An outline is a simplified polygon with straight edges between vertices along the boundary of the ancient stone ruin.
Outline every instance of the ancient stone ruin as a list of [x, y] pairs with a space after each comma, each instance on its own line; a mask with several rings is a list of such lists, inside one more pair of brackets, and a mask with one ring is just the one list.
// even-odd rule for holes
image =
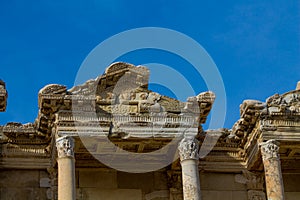
[[[0, 126], [0, 145], [1, 149], [0, 164], [0, 200], [17, 199], [48, 199], [71, 200], [75, 199], [136, 200], [237, 200], [276, 200], [300, 200], [300, 82], [295, 90], [282, 94], [276, 94], [262, 102], [254, 100], [245, 100], [240, 106], [240, 118], [231, 129], [203, 130], [202, 126], [206, 121], [216, 97], [210, 90], [188, 98], [185, 103], [148, 89], [149, 71], [145, 66], [135, 66], [125, 63], [114, 63], [106, 69], [105, 73], [95, 79], [69, 89], [62, 85], [52, 84], [41, 89], [38, 95], [39, 112], [35, 121], [28, 124], [13, 122]], [[4, 112], [6, 108], [7, 94], [5, 83], [0, 80], [0, 111]], [[199, 149], [208, 149], [213, 148], [204, 158], [199, 155]], [[216, 145], [208, 138], [218, 137]]]

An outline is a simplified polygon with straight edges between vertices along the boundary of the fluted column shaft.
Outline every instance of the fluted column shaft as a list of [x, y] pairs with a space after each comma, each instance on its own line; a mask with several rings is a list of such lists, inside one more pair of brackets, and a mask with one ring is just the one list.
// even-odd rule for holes
[[200, 200], [201, 198], [200, 184], [199, 175], [198, 163], [199, 161], [199, 144], [198, 140], [194, 138], [190, 138], [186, 137], [187, 138], [183, 138], [179, 144], [178, 148], [181, 162], [182, 172], [182, 176], [183, 192], [184, 200]]
[[65, 137], [61, 137], [56, 140], [56, 144], [58, 155], [58, 160], [57, 158], [58, 166], [58, 200], [75, 200], [76, 198], [75, 174], [75, 168], [74, 149], [73, 151], [74, 145], [74, 140], [72, 137], [66, 136]]
[[269, 140], [260, 144], [265, 174], [265, 178], [267, 195], [268, 200], [284, 200], [284, 188], [282, 178], [282, 174], [280, 161], [279, 152], [279, 142], [278, 142], [274, 140]]

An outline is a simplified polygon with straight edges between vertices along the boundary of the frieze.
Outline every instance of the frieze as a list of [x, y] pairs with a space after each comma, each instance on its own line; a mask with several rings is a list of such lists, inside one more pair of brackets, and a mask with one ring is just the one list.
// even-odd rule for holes
[[2, 145], [2, 149], [1, 156], [8, 157], [25, 157], [38, 158], [42, 158], [49, 157], [49, 155], [46, 151], [46, 145], [25, 145], [15, 144], [7, 143], [9, 144], [4, 144]]
[[30, 123], [24, 124], [12, 122], [11, 122], [9, 123], [8, 123], [2, 128], [3, 134], [7, 136], [10, 142], [15, 143], [12, 141], [18, 141], [19, 143], [23, 143], [21, 142], [24, 141], [24, 143], [44, 143], [48, 141], [45, 137], [41, 132], [37, 131], [35, 124]]
[[299, 90], [295, 90], [284, 94], [283, 95], [275, 94], [267, 99], [266, 101], [268, 108], [268, 113], [272, 115], [275, 114], [275, 115], [278, 113], [286, 113], [295, 114], [300, 112], [300, 92]]

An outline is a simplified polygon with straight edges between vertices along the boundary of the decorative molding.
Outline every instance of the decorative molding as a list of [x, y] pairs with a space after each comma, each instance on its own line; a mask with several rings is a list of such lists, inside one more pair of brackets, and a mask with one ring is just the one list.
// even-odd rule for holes
[[199, 141], [196, 139], [192, 137], [184, 137], [179, 144], [178, 148], [180, 157], [180, 160], [183, 161], [188, 159], [192, 159], [197, 160], [199, 159]]
[[300, 113], [300, 94], [299, 90], [295, 90], [295, 91], [288, 92], [282, 95], [276, 94], [270, 97], [266, 100], [268, 109], [268, 114], [272, 115], [285, 114], [287, 113], [293, 115]]
[[71, 157], [75, 158], [74, 157], [74, 140], [73, 138], [68, 136], [63, 136], [65, 137], [61, 137], [56, 140], [56, 145], [58, 154], [58, 158]]
[[260, 143], [261, 151], [263, 159], [263, 160], [267, 160], [273, 158], [279, 159], [279, 145], [280, 143], [278, 141], [274, 140], [268, 140], [268, 141]]

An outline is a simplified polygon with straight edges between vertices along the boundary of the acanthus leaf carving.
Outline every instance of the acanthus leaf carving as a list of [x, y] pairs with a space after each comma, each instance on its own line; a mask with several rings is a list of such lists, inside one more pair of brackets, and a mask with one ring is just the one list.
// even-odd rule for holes
[[279, 145], [280, 143], [278, 141], [274, 140], [268, 140], [268, 141], [260, 143], [259, 146], [261, 147], [261, 151], [263, 159], [265, 160], [273, 158], [279, 159]]
[[58, 154], [58, 158], [69, 157], [74, 157], [74, 139], [72, 137], [68, 136], [64, 136], [59, 138], [56, 140], [56, 145]]
[[180, 157], [180, 160], [183, 161], [189, 159], [193, 159], [198, 160], [199, 158], [199, 141], [196, 139], [192, 137], [184, 137], [179, 144], [178, 148]]

